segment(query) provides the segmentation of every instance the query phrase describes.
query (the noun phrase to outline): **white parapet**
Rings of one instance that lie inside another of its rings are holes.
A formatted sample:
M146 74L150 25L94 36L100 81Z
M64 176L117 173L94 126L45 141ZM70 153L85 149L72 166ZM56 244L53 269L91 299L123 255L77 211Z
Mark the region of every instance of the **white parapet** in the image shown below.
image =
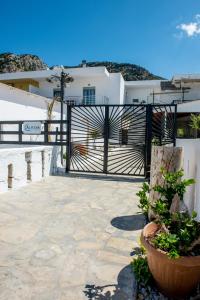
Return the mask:
M5 192L11 189L16 189L20 187L24 186L29 183L39 181L44 178L52 174L58 173L57 172L59 164L60 154L60 148L57 146L24 146L14 145L10 146L6 145L0 145L0 193Z
M198 214L198 220L200 220L200 158L200 139L177 139L176 145L180 147L183 147L183 159L184 177L187 178L194 178L195 180L195 184L191 186L187 187L186 192L184 196L184 200L191 213L194 209Z

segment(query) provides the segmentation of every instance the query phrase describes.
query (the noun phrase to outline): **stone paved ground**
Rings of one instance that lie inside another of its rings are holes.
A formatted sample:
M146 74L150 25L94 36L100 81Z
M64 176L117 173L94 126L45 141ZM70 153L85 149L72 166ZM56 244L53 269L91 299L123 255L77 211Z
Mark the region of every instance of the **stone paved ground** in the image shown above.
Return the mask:
M42 182L32 184L17 191L12 191L0 195L0 300L71 300L94 299L106 299L127 300L132 298L133 279L128 265L130 261L130 253L133 247L137 245L138 238L144 221L142 215L138 215L137 203L135 194L142 183L63 177L50 177Z

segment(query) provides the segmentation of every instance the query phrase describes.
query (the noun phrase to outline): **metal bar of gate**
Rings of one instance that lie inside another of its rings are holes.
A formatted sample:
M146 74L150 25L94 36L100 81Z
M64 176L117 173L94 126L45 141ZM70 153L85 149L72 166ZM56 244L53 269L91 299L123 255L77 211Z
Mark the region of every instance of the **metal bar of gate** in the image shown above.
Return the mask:
M152 141L152 113L153 115L152 105L147 105L146 108L146 125L145 148L146 148L145 155L145 178L149 178L150 174L151 155Z
M105 107L105 112L104 129L104 160L103 171L106 175L107 174L108 162L108 147L109 131L109 107L107 104Z
M174 121L173 136L173 145L176 146L176 142L177 132L177 105L175 105L174 117Z
M71 154L71 107L69 104L67 107L67 127L66 148L66 173L70 171Z
M23 122L22 121L18 123L20 124L17 126L19 126L18 131L19 129L19 140L17 141L22 142L22 132L23 134L22 130L22 126Z

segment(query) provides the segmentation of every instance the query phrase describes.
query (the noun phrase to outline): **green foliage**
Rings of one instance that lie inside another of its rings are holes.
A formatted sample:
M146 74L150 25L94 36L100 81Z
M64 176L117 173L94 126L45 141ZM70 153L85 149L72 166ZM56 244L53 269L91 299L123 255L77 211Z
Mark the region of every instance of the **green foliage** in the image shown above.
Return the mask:
M194 211L190 217L188 213L183 213L177 212L179 213L174 213L168 221L168 226L169 232L162 232L156 235L152 241L155 247L167 252L170 258L177 258L181 255L187 255L191 245L193 241L197 239L200 235L200 224L195 219L197 215Z
M131 266L135 276L138 283L144 286L150 285L149 284L152 279L152 276L148 266L147 258L145 256L139 255L138 256L138 257L132 260L134 261L131 262Z
M160 145L160 141L158 137L154 136L152 139L152 145L157 146L159 146Z
M171 218L170 227L169 227L171 232L176 234L178 236L179 242L179 248L181 255L186 255L193 241L197 239L200 235L200 224L195 219L197 215L194 211L191 216L187 213L183 213L179 212L174 214L173 214Z
M101 136L101 132L97 129L93 129L89 131L89 135L92 139L96 140L97 138Z
M185 133L183 128L178 128L177 131L177 137L184 137Z
M148 215L149 205L149 193L150 191L149 186L148 184L144 182L142 186L142 189L136 194L139 198L139 204L138 206L146 216Z
M160 194L160 197L152 207L151 207L156 215L156 220L161 226L161 230L155 236L152 241L155 247L167 252L170 258L177 258L182 255L187 255L190 250L191 245L200 235L200 224L195 219L197 215L194 211L190 217L189 212L170 212L170 208L174 197L177 193L181 201L185 192L187 187L195 182L193 179L182 179L183 173L182 169L176 172L167 172L163 169L161 170L164 181L163 186L159 185L155 186L154 189L156 191Z
M178 249L179 239L177 235L175 234L168 233L164 232L160 232L162 233L157 234L153 241L152 241L155 247L160 249L168 253L168 256L171 258L177 258L179 257L179 253Z
M159 193L159 198L152 206L149 201L149 195L150 189L148 184L144 183L141 190L136 194L139 198L139 203L138 207L142 209L143 213L147 215L150 207L155 214L156 218L155 221L160 225L160 229L151 241L155 247L167 252L168 256L171 258L177 258L180 256L189 255L191 250L191 246L200 236L200 223L195 220L197 216L196 212L193 212L191 217L187 211L177 211L171 208L173 198L176 201L182 200L187 187L195 183L194 179L182 179L184 174L182 169L176 172L168 172L161 168L161 173L163 177L164 181L163 185L157 185L152 189ZM179 198L174 198L175 194L179 196Z
M164 223L166 225L168 224L170 216L169 208L169 204L166 200L160 199L158 199L153 206L151 206L152 209L156 215L157 222L162 223Z
M176 172L168 172L164 169L162 167L161 172L164 179L164 185L162 186L158 185L154 187L154 190L160 193L160 195L166 199L168 202L170 207L171 203L171 202L175 194L179 194L178 195L182 201L183 200L183 196L186 190L186 187L190 185L195 183L195 180L193 179L187 179L181 180L181 179L184 174L182 169Z
M191 124L190 125L193 129L200 130L200 114L197 115L191 114Z
M63 159L65 159L66 160L68 156L66 152L63 154Z

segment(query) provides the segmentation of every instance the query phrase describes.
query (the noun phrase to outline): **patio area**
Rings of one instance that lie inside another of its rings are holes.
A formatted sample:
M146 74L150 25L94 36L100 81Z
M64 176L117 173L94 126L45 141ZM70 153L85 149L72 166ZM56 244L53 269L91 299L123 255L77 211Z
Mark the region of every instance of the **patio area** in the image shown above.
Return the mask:
M130 255L133 249L138 243L140 232L144 224L144 217L138 213L136 193L141 185L140 179L133 179L113 180L113 178L105 177L97 178L65 177L52 176L42 181L8 193L1 194L0 209L0 300L71 300L94 299L106 299L125 300L132 299L134 284L133 276L128 265L132 259Z

